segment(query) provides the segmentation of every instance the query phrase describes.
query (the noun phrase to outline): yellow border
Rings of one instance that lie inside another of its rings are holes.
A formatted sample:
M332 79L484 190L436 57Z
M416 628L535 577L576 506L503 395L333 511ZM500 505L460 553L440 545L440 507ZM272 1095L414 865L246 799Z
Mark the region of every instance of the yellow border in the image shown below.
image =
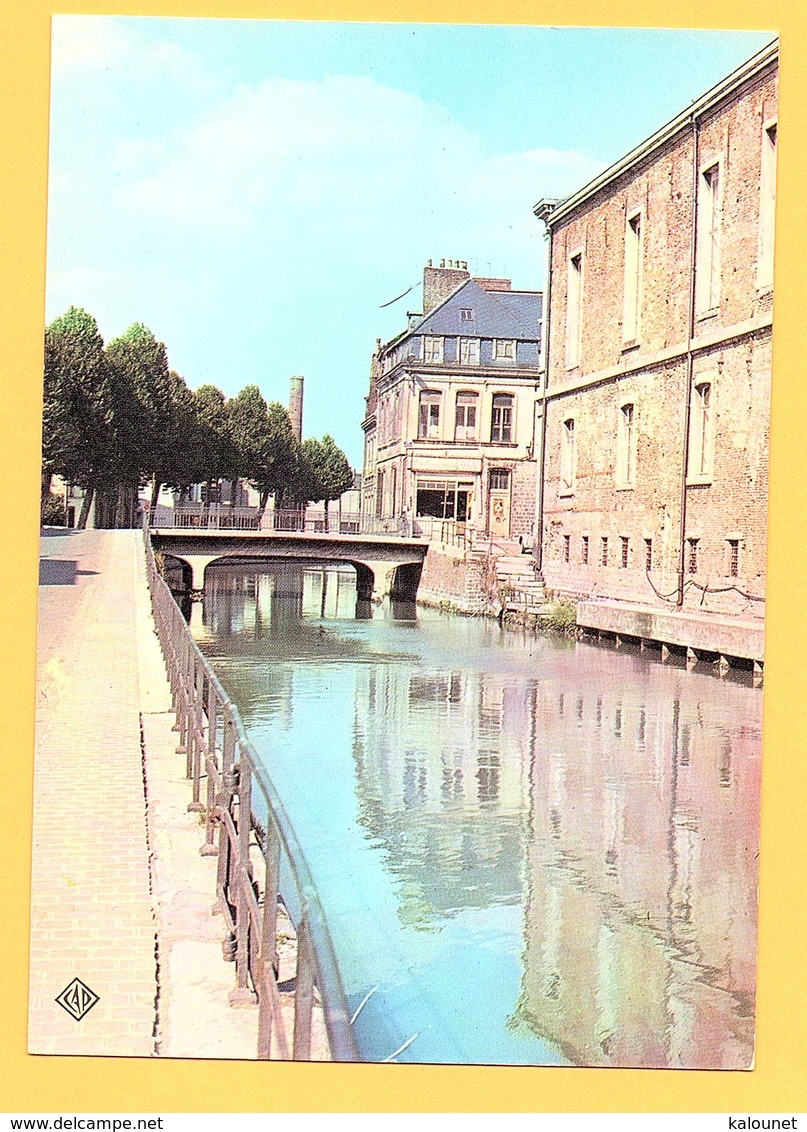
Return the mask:
M800 3L777 0L714 0L708 6L680 0L635 0L629 7L612 0L464 0L462 22L770 28L781 32L780 164L775 330L768 640L766 676L757 1067L752 1073L386 1066L304 1066L30 1057L25 1053L31 788L34 686L38 462L44 291L49 31L49 0L6 0L0 13L2 170L0 245L3 277L0 358L2 381L2 586L2 827L0 983L0 1111L546 1111L685 1111L782 1112L807 1110L804 1058L807 1051L807 897L804 721L805 535L802 515L807 479L807 390L802 344L806 293L803 160L807 154L807 39ZM136 0L134 5L75 0L60 10L81 13L335 19L398 20L403 10L384 0L311 0L306 10L289 0L272 5L251 0ZM405 10L407 20L456 22L460 8L446 0L410 0Z

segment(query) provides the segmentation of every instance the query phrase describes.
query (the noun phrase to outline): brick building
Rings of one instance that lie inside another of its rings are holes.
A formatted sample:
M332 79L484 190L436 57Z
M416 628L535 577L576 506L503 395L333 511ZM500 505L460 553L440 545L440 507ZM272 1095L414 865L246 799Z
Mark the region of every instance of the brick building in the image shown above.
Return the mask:
M447 525L473 528L505 539L530 534L534 528L536 492L535 431L540 369L542 294L532 291L515 291L508 279L472 278L465 262L445 261L438 267L427 265L423 278L423 314L408 314L408 328L383 346L380 341L373 359L364 428L363 511L366 519L389 531L413 530L441 538Z
M764 612L771 354L778 44L772 43L579 192L562 202L542 201L534 208L550 236L549 326L542 452L544 471L539 513L542 531L541 566L548 588L565 593L758 617Z

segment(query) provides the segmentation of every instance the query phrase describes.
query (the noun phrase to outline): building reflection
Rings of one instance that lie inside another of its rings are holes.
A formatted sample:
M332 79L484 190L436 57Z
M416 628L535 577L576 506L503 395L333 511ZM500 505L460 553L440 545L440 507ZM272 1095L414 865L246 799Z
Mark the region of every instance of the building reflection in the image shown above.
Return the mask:
M499 902L524 901L524 937L521 994L512 1016L512 1026L552 1042L575 1065L744 1069L753 1059L760 733L759 720L748 717L749 690L637 660L626 686L614 680L614 657L580 645L571 661L581 691L571 691L562 676L516 682L500 673L370 668L359 688L354 752L361 823L383 845L389 869L401 882L401 917L432 928L442 915Z
M441 918L466 909L521 901L525 803L528 763L523 759L522 742L529 733L532 707L531 685L516 686L502 677L471 670L441 671L383 663L364 668L359 679L353 752L360 821L370 837L383 847L388 869L399 881L401 919L425 928L438 926Z
M522 992L514 1020L558 1045L573 1063L583 1065L712 1068L749 1068L753 1058L760 732L757 720L743 725L749 696L704 676L637 668L628 688L617 688L605 672L598 682L596 659L578 648L582 693L574 694L574 741L569 742L568 695L539 691L540 741L532 759Z
M267 632L283 635L294 631L301 621L354 618L357 604L355 574L349 566L308 567L293 563L256 568L255 562L213 565L206 572L204 597L198 639L209 639L247 634L260 636Z

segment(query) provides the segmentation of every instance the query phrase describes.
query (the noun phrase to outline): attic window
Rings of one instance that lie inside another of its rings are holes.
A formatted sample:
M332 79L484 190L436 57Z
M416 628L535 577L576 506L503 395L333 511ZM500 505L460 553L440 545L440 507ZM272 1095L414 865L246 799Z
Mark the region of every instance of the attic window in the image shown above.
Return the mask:
M467 322L474 320L474 314L473 309L469 308L459 308L459 315L460 321Z
M424 362L432 364L443 364L443 338L438 336L424 336Z
M516 340L495 339L494 343L493 353L496 360L515 361L516 357Z

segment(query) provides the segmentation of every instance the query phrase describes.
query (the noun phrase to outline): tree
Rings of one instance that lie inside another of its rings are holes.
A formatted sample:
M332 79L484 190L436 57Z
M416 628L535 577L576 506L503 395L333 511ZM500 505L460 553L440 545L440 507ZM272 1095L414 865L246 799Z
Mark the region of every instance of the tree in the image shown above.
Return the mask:
M229 470L232 478L252 479L267 464L271 440L266 402L256 385L248 385L226 403L225 410L228 429L232 447L232 465Z
M85 488L85 498L78 526L85 526L95 490L106 476L114 456L114 445L111 433L114 400L111 377L104 352L104 344L94 317L82 309L71 306L65 314L54 320L45 331L42 490L43 508L48 498L52 474L59 474L68 482Z
M260 492L261 511L265 508L269 495L274 493L276 506L280 506L284 498L290 495L301 468L301 446L294 432L286 408L278 402L271 402L267 407L268 442L263 465L253 471L251 478Z
M161 486L164 484L179 490L187 489L192 484L206 478L206 469L200 464L201 436L201 427L197 414L197 403L194 395L180 375L173 370L169 372L170 391L169 410L164 426L164 442L161 458L155 469L151 502L152 512L157 503Z
M329 502L338 498L352 486L354 476L353 471L345 455L330 435L326 434L321 441L311 438L302 443L302 473L296 486L299 501L324 501L327 520Z
M116 495L114 525L128 526L134 523L139 483L146 478L157 478L158 470L170 457L170 441L166 426L170 418L172 388L166 348L144 324L136 323L107 347L106 354L113 384L114 402L114 430L118 455L114 488Z
M197 458L198 475L193 482L206 481L208 486L207 500L210 501L212 483L230 475L235 461L224 393L215 386L207 384L200 387L194 394L194 411L198 439Z

